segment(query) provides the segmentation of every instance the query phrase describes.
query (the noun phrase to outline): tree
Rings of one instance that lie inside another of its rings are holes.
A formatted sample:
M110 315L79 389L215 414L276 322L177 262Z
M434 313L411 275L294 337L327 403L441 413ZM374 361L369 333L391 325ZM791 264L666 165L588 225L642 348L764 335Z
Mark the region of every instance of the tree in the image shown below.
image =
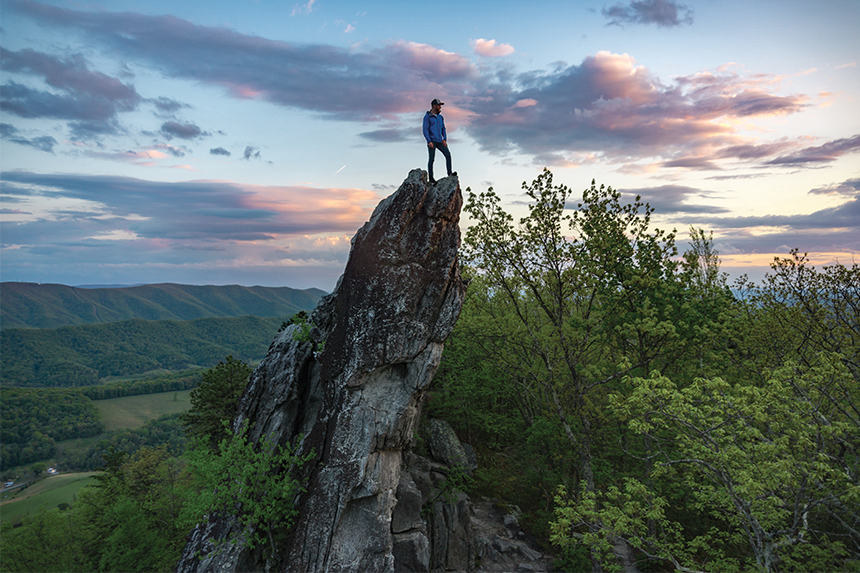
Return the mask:
M746 284L740 280L738 286L743 294L740 312L736 319L740 327L733 340L732 355L743 375L753 375L760 378L766 369L776 367L788 360L797 360L806 364L816 361L820 352L838 352L856 380L860 384L860 266L855 263L849 267L837 264L828 266L819 271L809 264L808 257L794 249L788 257L775 259L762 285Z
M664 376L631 379L634 389L628 397L612 395L611 402L636 432L650 437L657 453L650 481L684 487L688 501L713 527L695 537L669 517L669 501L656 490L632 478L625 481L624 488L612 487L604 495L586 491L579 500L569 499L560 491L553 539L562 546L576 539L594 547L610 566L612 538L621 538L654 559L670 560L678 571L743 569L753 566L767 573L782 568L808 570L845 570L849 559L860 559L860 478L839 444L860 444L860 428L851 414L836 409L828 397L834 388L844 387L852 377L838 355L821 354L816 364L807 367L792 363L769 374L766 385L730 384L720 379L700 380L682 390ZM853 384L852 401L860 397L860 388ZM746 545L748 551L738 551L739 544Z
M31 466L31 472L34 478L38 478L41 474L45 472L47 468L47 462L37 462Z
M0 529L2 540L0 544L0 570L5 571L42 573L49 572L94 571L96 568L89 567L84 555L84 549L79 531L80 522L72 512L61 512L56 508L48 510L44 506L40 506L35 514L25 518L20 525L13 527L9 520L4 520Z
M464 243L464 260L475 269L468 296L481 318L475 321L474 337L482 343L485 352L500 363L519 386L526 409L557 418L578 460L579 475L589 492L595 489L593 458L594 423L599 417L604 387L620 381L625 374L668 368L683 357L687 347L696 346L697 317L688 306L690 277L675 259L674 234L650 229L651 208L638 201L622 205L618 191L593 184L583 192L583 200L568 214L571 192L565 185L553 186L551 173L546 169L532 184L522 186L531 201L528 215L515 224L492 189L478 195L471 192L465 209L473 220Z
M705 296L720 293L726 288L727 274L720 272L720 265L719 252L714 248L712 231L706 237L704 229L690 228L691 248L683 256L693 276L693 280Z
M191 409L181 415L181 421L190 437L206 437L213 448L229 435L225 429L224 422L232 422L236 415L239 401L249 379L251 369L245 362L234 359L231 355L223 362L205 372L199 385L190 394Z

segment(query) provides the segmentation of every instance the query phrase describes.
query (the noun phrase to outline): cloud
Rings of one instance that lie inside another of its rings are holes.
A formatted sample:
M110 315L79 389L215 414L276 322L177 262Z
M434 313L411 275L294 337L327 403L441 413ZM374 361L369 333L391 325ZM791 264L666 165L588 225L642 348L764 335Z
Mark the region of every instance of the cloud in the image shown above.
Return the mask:
M656 187L632 189L620 189L624 201L631 202L638 196L652 207L657 215L668 215L680 213L711 214L727 213L728 209L721 207L698 204L691 204L686 201L692 198L697 198L711 195L711 192L686 186L676 185L665 185Z
M851 252L860 253L860 194L838 206L819 210L810 214L749 216L739 217L689 217L684 221L688 224L695 224L714 231L715 236L731 237L730 242L739 253L769 252L785 252L784 246L796 247L808 252Z
M467 130L483 150L502 155L513 151L532 155L538 163L555 164L605 157L630 158L661 156L678 165L713 168L701 159L713 160L720 150L747 144L736 132L734 119L795 113L807 106L804 96L776 96L767 91L779 80L767 75L744 76L732 71L710 72L674 78L673 84L665 84L628 55L599 52L578 65L560 66L551 71L522 74L506 85L497 83L481 97L463 102L473 115Z
M86 137L96 134L119 133L117 113L136 110L142 99L133 87L103 73L91 70L83 56L78 54L65 57L54 56L29 49L14 51L1 48L4 72L40 78L48 86L59 92L38 89L10 80L2 87L0 95L0 110L24 118L47 118L73 120L72 130L77 136Z
M676 168L686 168L696 170L718 170L721 168L712 161L706 158L698 157L686 157L664 162L660 165L664 167Z
M304 109L351 121L366 121L423 108L440 89L462 91L481 78L478 68L465 57L423 44L399 41L367 52L325 45L303 45L242 34L226 28L201 26L174 17L124 13L75 11L29 1L11 2L9 7L47 24L75 29L85 35L89 42L101 42L122 57L155 66L169 77L189 78L223 88L236 98L255 97L278 105Z
M222 181L193 181L172 183L117 176L51 175L22 171L2 172L4 193L23 193L22 210L29 209L27 202L58 205L34 218L4 229L2 239L4 246L73 243L95 235L121 230L136 234L143 241L162 241L164 247L187 241L205 241L212 244L221 241L270 241L282 236L327 233L352 233L366 220L378 197L375 192L358 189L321 188L298 186L261 186ZM69 202L79 205L73 213L68 211Z
M188 148L184 147L176 147L163 143L155 143L152 147L157 150L162 150L174 157L179 158L185 156L187 152L191 152Z
M309 0L303 4L296 4L291 12L291 16L295 16L299 14L308 14L312 12L316 0Z
M765 142L740 135L741 128L756 119L798 113L810 105L807 96L777 94L781 78L765 74L743 74L730 67L662 80L628 54L596 53L573 65L559 64L550 69L517 73L510 67L477 66L466 57L425 44L399 41L375 48L342 48L330 45L290 43L246 35L227 28L203 26L169 16L70 10L30 1L10 2L10 6L44 24L72 28L124 58L156 68L167 76L212 85L237 98L252 98L320 114L323 118L357 122L385 122L386 128L361 132L361 138L379 142L397 142L409 137L407 130L398 127L406 116L424 110L433 96L448 100L448 122L464 130L483 151L502 156L517 152L542 165L580 165L603 161L632 165L641 160L689 169L716 170L733 161L754 162L774 167L804 160L791 155L804 147L801 141ZM692 17L682 4L655 0L622 5L623 13L647 23L683 22ZM78 112L73 127L79 134L96 133L98 128L120 130L113 107L107 109L102 123L86 122ZM507 48L493 40L480 39L474 45L490 54ZM54 102L53 109L75 102Z
M261 154L258 148L250 146L246 146L243 155L243 159L248 160L253 158L257 159L261 159Z
M211 134L202 130L197 126L192 123L187 123L185 124L174 121L169 121L162 124L160 131L162 135L168 139L175 137L188 140L211 135Z
M373 141L382 142L401 142L413 139L420 138L420 132L415 129L382 129L371 131L358 133L359 136Z
M828 142L820 146L809 147L788 155L781 156L766 162L768 165L789 166L806 166L832 162L845 154L860 151L860 134L851 137L839 139Z
M154 104L158 111L164 114L172 114L182 108L190 107L191 106L166 97L159 97L155 99L147 100Z
M515 51L511 45L507 44L496 44L495 39L487 40L481 38L471 42L475 53L483 57L498 57L508 55Z
M747 217L722 217L709 219L708 223L723 229L754 229L759 227L778 228L783 228L788 235L794 232L812 230L819 230L826 234L830 232L836 233L841 229L849 229L854 235L855 243L860 235L857 234L860 229L860 197L855 197L841 205L820 210L813 213L800 215L766 215ZM700 218L695 222L704 222Z
M89 149L78 152L81 155L92 158L127 163L147 167L157 165L158 161L166 158L170 155L175 155L168 150L155 146L150 147L137 150L115 151L103 151L95 149Z
M623 26L627 24L655 24L660 27L672 27L684 24L689 25L693 24L693 11L686 6L670 0L634 0L629 5L617 4L609 8L603 8L601 12L609 21L606 26L613 25Z
M214 148L210 149L210 154L215 155L219 155L228 156L232 155L230 154L232 153L222 147L216 147L218 148Z
M20 135L18 130L10 124L2 123L0 126L0 136L9 141L19 145L31 147L46 152L53 153L53 148L59 143L53 136L40 136L32 138L27 138Z
M856 197L860 192L860 178L854 178L842 182L824 186L810 190L808 194L829 195L841 195L849 197Z

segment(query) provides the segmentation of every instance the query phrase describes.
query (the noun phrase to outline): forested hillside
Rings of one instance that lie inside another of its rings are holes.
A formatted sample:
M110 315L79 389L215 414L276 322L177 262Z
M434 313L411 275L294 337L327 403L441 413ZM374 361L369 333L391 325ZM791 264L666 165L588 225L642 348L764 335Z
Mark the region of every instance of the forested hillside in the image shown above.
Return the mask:
M2 443L0 447L0 467L4 471L10 467L50 458L56 454L56 442L74 438L84 438L98 435L104 431L104 425L90 399L78 390L48 390L36 391L28 389L4 388L0 390L2 404L2 418L0 424L2 431Z
M65 326L114 322L138 318L150 320L188 320L211 317L235 317L247 315L265 317L288 317L301 310L310 311L325 292L318 289L299 290L290 288L246 287L237 285L219 286L202 286L171 284L158 284L119 288L79 288L56 284L5 282L0 285L0 325L4 328L55 328Z
M137 319L96 325L74 326L51 329L3 329L0 333L0 382L3 386L44 387L68 387L93 385L105 377L134 375L160 369L180 370L195 366L209 367L230 354L240 359L254 361L262 358L286 315L281 318L266 318L250 316L231 318L209 318L186 321L152 321Z

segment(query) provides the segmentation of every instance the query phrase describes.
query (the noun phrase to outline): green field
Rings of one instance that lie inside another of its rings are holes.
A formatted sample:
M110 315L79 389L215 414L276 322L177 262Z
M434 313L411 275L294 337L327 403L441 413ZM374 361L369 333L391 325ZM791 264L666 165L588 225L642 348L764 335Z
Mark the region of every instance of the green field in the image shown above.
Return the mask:
M133 396L94 401L93 403L98 409L105 424L106 431L139 427L146 422L167 414L175 414L191 408L190 397L191 390L180 391Z
M163 415L179 413L190 408L190 390L133 396L94 401L105 423L105 431L139 427L148 421L159 418ZM53 508L62 503L72 504L78 492L86 485L95 481L92 476L96 472L62 474L47 478L30 487L6 495L0 503L0 521L17 520L26 515L35 513L42 504L47 508ZM62 441L57 444L60 449L83 449L94 446L105 434L87 438ZM11 468L9 473L25 473L31 464L17 468Z
M80 490L87 485L96 482L92 476L97 472L88 472L84 473L73 473L49 477L28 488L19 491L8 499L4 499L0 505L0 521L16 521L29 514L33 514L38 510L39 506L43 506L47 509L55 507L62 503L72 504Z

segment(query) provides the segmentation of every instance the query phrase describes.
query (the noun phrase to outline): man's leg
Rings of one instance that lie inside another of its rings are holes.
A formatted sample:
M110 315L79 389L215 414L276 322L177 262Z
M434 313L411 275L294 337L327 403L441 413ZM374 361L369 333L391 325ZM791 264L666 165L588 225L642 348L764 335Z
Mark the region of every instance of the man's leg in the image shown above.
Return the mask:
M447 145L445 145L440 147L440 151L442 152L446 159L447 173L449 177L452 173L452 161L450 151Z
M434 181L433 168L435 157L436 146L435 143L433 147L428 147L428 156L429 154L428 163L428 169L429 179L431 182Z

